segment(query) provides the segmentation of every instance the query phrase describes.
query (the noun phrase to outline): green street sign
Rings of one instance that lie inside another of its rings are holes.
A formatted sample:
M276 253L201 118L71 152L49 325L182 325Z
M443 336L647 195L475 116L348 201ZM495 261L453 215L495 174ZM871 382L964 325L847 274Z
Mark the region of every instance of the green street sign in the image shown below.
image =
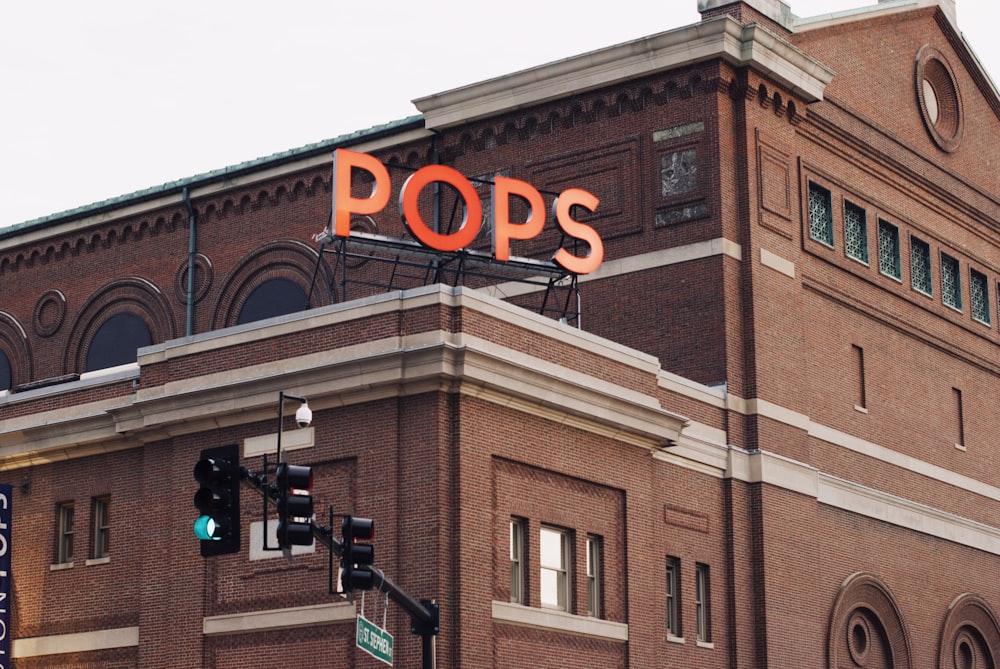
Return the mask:
M393 665L393 638L391 634L366 619L362 615L357 615L357 635L356 642L357 646L374 657L390 665Z

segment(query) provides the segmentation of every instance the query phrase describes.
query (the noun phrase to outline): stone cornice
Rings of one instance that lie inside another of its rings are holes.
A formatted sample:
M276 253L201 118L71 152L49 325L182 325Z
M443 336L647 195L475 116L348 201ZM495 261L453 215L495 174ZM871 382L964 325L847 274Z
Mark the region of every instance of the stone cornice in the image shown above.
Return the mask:
M479 83L417 99L412 101L424 115L427 128L438 130L646 76L715 59L721 59L735 66L750 66L810 102L821 100L826 85L832 80L833 71L759 25L744 26L728 15L558 61Z
M437 330L391 337L274 361L176 379L111 400L29 414L0 423L0 470L121 449L175 436L273 418L275 396L280 389L309 397L314 410L427 392L459 392L651 449L663 448L677 439L687 420L661 408L654 395L658 365L655 359L577 330L522 311L471 290L435 287L339 309L316 310L297 319L278 319L255 328L241 329L149 347L139 357L139 369L171 359L214 351L226 356L226 348L263 336L277 337L306 328L320 328L335 320L362 318L386 308L406 310L441 302L483 312L606 359L609 365L622 365L649 376L649 394L598 378L466 333Z

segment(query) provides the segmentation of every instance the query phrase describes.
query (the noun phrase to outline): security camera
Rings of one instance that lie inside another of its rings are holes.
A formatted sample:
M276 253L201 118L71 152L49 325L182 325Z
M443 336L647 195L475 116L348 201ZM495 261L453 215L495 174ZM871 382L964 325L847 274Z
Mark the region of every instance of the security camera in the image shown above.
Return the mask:
M295 414L296 422L299 428L305 428L311 423L312 417L312 412L307 402L303 401L301 405L297 410Z

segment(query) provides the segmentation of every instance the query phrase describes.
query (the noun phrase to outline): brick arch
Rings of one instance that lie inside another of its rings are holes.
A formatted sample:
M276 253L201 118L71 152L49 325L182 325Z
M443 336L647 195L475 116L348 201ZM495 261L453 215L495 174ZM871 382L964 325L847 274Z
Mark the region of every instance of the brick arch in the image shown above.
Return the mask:
M85 367L87 353L97 331L107 319L120 313L130 313L140 318L148 326L153 343L165 341L177 336L174 316L166 297L159 288L147 280L139 277L128 277L105 284L91 295L84 304L76 318L68 340L64 363L66 373L80 373Z
M832 608L828 638L828 668L835 669L845 666L854 666L873 669L888 667L895 669L912 669L909 634L894 598L886 585L873 575L858 572L851 575L842 583Z
M317 274L318 251L299 240L279 240L264 245L244 256L224 280L214 311L212 329L218 329L235 325L245 303L254 290L268 280L278 278L288 279L299 285L305 294L310 295L309 309L332 303L330 288L334 277L327 263L319 263L319 270ZM316 274L315 287L312 286L314 273Z
M939 669L966 669L971 666L980 669L994 669L1000 665L1000 625L995 614L985 599L970 593L964 593L955 598L949 606L942 627L938 665Z
M6 312L0 312L0 348L7 357L11 370L11 385L12 389L33 379L33 369L31 352L26 332L14 316Z

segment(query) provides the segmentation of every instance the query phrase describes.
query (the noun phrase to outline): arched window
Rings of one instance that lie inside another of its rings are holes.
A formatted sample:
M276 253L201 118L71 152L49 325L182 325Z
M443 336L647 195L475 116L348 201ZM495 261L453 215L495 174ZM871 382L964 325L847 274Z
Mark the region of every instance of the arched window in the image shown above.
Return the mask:
M292 280L283 278L274 278L263 283L253 290L242 307L237 320L237 324L244 324L256 321L301 311L307 308L307 296L301 287Z
M142 319L132 313L120 313L112 316L100 326L94 336L87 353L85 371L91 371L136 362L137 358L137 349L152 344L150 329Z
M3 350L0 350L0 391L9 390L11 389L12 379L12 375L10 362L6 354Z

